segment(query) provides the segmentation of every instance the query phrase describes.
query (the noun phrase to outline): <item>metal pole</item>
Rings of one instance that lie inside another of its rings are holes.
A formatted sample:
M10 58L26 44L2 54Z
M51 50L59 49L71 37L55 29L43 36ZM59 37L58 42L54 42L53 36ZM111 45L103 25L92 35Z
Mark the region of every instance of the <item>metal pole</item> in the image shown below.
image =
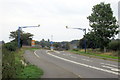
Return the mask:
M85 53L86 53L86 36L85 39L84 41L85 43L84 42L85 48ZM86 34L86 29L84 29L85 33L85 36Z
M20 48L20 28L22 27L19 27L18 30L18 48Z
M19 49L21 45L20 42L20 36L21 38L20 33L20 29L24 28L33 27L39 27L40 25L36 26L26 26L18 27L18 47Z
M53 35L51 35L51 49L53 52Z

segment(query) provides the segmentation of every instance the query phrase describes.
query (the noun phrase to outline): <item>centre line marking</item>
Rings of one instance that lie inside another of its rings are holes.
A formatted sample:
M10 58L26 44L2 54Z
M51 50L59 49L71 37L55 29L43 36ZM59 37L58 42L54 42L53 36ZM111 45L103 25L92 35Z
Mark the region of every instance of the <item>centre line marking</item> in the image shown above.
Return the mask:
M108 68L114 71L120 71L118 68L108 67L110 66L105 66L103 65L102 67Z
M99 63L102 64L115 67L119 67L119 66L111 64L103 63Z
M70 62L76 64L90 68L94 69L105 72L111 73L116 75L120 75L118 72L114 72L109 70L104 69L93 66L88 65L86 64L80 63L67 59L61 57L48 53L47 54L57 58L62 60Z
M78 57L72 56L70 57L74 58L76 58Z
M83 60L92 62L92 60L85 59L81 59Z

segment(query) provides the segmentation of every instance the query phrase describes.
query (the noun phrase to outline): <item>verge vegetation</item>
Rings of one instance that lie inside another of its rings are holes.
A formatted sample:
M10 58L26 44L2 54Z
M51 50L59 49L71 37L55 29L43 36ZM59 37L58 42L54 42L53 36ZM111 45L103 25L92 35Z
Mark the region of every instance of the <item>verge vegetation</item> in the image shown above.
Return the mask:
M9 43L3 44L2 53L3 53L2 56L2 78L4 79L8 78L6 79L13 78L21 78L19 79L24 78L28 78L26 79L33 78L39 78L43 75L43 71L39 68L37 66L33 65L30 64L25 62L25 60L23 56L25 50L30 49L28 48L24 48L18 49L16 43L10 42Z
M72 49L74 50L69 50L69 51L74 53L77 54L86 56L95 57L96 57L104 59L115 60L119 60L120 58L120 56L117 55L120 53L119 51L112 51L104 53L97 49L93 51L92 49L88 49L86 53L85 53L83 49L79 50L81 49Z

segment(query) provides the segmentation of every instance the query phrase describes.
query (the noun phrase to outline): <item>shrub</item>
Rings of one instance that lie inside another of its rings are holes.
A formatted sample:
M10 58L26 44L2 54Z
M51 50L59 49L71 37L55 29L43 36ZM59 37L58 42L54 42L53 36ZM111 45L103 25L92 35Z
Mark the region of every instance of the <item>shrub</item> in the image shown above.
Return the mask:
M73 51L79 51L79 49L73 49Z
M17 47L17 43L15 42L10 42L8 43L7 43L3 45L3 50L4 48L7 49L9 51L16 51Z
M5 78L13 78L15 75L15 68L14 70L15 66L15 59L14 52L8 51L7 49L3 48L2 51L3 55L2 53L2 76L3 80Z
M116 41L111 41L108 46L109 51L110 50L114 50L115 51L120 50L120 40L114 40Z

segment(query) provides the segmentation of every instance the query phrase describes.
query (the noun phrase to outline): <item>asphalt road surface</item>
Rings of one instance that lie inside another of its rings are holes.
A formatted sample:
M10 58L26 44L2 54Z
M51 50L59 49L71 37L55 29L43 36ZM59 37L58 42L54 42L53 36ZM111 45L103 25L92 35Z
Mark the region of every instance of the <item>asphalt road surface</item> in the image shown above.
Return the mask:
M115 79L119 78L120 74L119 75L120 71L120 66L118 66L118 62L115 62L101 59L93 58L92 58L85 56L75 54L63 51L55 51L53 52L48 50L44 50L40 49L42 50L37 50L33 53L29 51L27 51L25 52L25 56L26 60L30 62L32 64L36 65L41 68L42 68L44 72L44 76L43 74L42 78L117 78Z

